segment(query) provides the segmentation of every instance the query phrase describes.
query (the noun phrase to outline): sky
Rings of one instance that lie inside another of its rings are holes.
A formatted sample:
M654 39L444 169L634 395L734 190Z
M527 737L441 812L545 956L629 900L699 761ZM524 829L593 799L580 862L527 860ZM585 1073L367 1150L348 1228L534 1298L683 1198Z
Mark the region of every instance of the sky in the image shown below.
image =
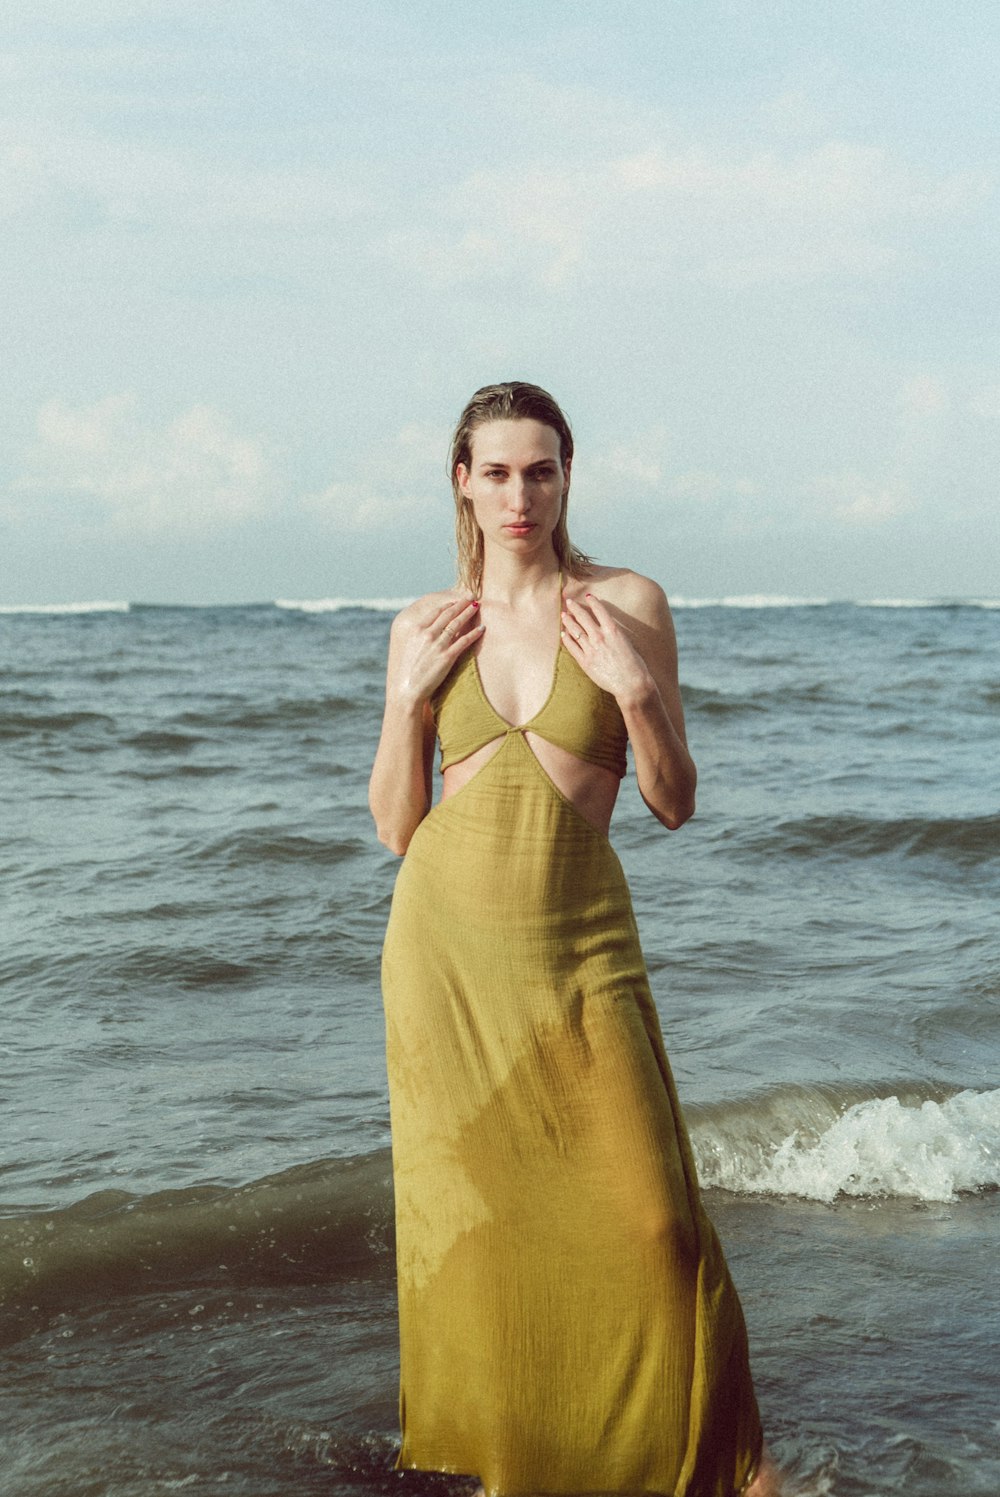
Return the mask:
M843 598L1000 595L1000 7L992 0L621 0L514 0L482 8L451 0L20 0L0 45L0 604L117 600L200 603L413 595L454 580L453 507L445 469L450 433L467 398L482 384L519 377L549 388L571 418L577 445L570 505L572 539L599 560L652 574L676 598L764 595Z

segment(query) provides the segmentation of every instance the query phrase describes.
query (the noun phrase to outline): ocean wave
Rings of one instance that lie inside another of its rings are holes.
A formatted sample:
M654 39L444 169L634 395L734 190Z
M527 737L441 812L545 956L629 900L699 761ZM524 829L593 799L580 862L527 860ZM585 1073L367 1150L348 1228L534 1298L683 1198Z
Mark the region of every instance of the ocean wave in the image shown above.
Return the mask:
M253 963L238 963L226 960L207 950L174 946L144 946L130 951L121 959L106 958L106 966L118 981L129 987L148 986L163 983L171 987L192 990L240 987L259 979L259 967Z
M12 615L25 614L57 615L103 613L113 612L118 613L126 613L130 611L131 604L126 601L96 601L92 602L80 602L45 604L20 604L0 605L0 614Z
M386 597L354 598L333 597L324 599L304 600L276 599L274 606L281 609L311 613L324 613L348 610L360 610L396 613L414 601L414 597L390 598Z
M232 699L194 711L190 710L179 713L176 720L179 725L214 729L263 730L275 728L284 729L305 723L327 723L332 719L363 710L363 703L357 699L342 695L324 695L308 698L280 698L266 704L253 704L243 699Z
M320 838L281 832L268 827L228 835L213 842L192 844L186 851L187 857L200 861L218 861L231 868L256 867L264 861L277 864L307 862L323 865L334 865L348 860L369 850L368 844L358 838Z
M12 712L3 710L0 706L0 739L13 739L70 732L81 727L113 729L115 724L112 718L104 714L83 709L58 712Z
M946 1096L929 1088L898 1088L888 1095L853 1097L834 1088L784 1088L754 1102L693 1111L689 1118L698 1171L703 1186L721 1188L740 1194L770 1194L833 1202L838 1196L907 1198L928 1202L950 1202L963 1193L1000 1188L1000 1089L982 1092L967 1090Z
M392 1247L391 1154L385 1149L347 1158L316 1161L237 1186L199 1185L142 1196L119 1190L101 1191L63 1209L0 1219L0 1326L9 1338L23 1330L25 1313L35 1316L95 1297L140 1293L189 1282L283 1282L382 1271ZM829 1203L843 1196L949 1202L961 1195L1000 1187L1000 1090L957 1092L916 1084L892 1087L788 1086L736 1102L688 1109L687 1117L701 1184L744 1195L796 1196Z
M855 600L855 606L862 608L883 609L945 609L974 608L993 610L1000 608L1000 600L996 599L963 597L937 598L888 597L860 600Z
M0 615L82 615L95 613L162 612L243 612L274 608L286 611L319 614L353 610L381 613L396 613L415 600L410 596L332 597L309 599L280 598L264 604L231 603L227 604L150 604L120 600L105 600L44 604L0 604ZM1000 609L1000 599L979 597L932 598L898 597L859 599L792 595L748 594L742 595L696 596L671 595L671 606L677 609L725 608L730 609L780 609L846 607L881 609Z
M701 687L684 684L682 690L685 711L714 716L727 716L745 713L765 713L768 707L759 698L733 695L713 688Z
M865 599L837 598L809 596L750 594L703 597L671 595L671 607L679 609L718 608L745 609L760 609L848 607L879 609L953 609L966 608L990 610L1000 609L1000 599L965 597L924 598L914 597L892 597Z
M124 746L150 753L187 753L206 740L202 736L172 731L167 728L154 728L144 730L120 740Z
M140 1196L118 1190L96 1193L62 1210L0 1220L0 1340L20 1335L41 1315L95 1298L142 1293L189 1282L281 1282L342 1276L385 1256L391 1249L391 1167L388 1149L347 1159L313 1162L237 1187L204 1185Z
M237 775L241 772L238 764L194 764L183 762L178 763L174 757L163 759L159 768L127 768L114 770L115 777L121 780L152 784L162 780L185 779L197 780L217 778L227 775Z
M690 597L671 594L670 600L671 608L723 608L746 609L824 607L832 606L836 600L824 597L807 597L783 595L752 594L748 595L725 595L714 597Z
M860 816L820 816L780 822L740 839L740 849L796 857L837 854L851 858L877 857L895 854L909 857L936 856L966 867L996 861L1000 844L1000 814L968 817L906 817L882 820Z
M795 687L787 686L774 690L758 691L751 695L738 695L711 688L682 684L682 691L685 709L709 716L727 716L747 713L762 714L774 711L785 711L800 706L810 707L835 701L838 692L826 681L816 680Z

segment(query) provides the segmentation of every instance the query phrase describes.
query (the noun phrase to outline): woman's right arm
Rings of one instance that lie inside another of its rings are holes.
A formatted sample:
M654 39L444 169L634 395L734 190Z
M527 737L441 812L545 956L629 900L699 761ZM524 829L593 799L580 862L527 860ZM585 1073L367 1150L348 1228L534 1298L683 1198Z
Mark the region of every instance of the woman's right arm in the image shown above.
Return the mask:
M429 700L459 657L482 633L477 601L466 595L443 593L421 598L398 614L391 628L383 725L369 786L369 803L380 842L399 855L404 855L414 831L430 808L434 726Z

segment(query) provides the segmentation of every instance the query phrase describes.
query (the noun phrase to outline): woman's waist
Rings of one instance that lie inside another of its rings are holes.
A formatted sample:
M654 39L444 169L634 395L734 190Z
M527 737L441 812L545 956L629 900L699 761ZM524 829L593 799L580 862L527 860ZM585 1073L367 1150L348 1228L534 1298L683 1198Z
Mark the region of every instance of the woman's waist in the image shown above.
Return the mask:
M508 801L501 814L509 817L512 798L522 807L534 795L562 800L600 835L606 838L621 782L619 776L602 765L589 762L535 733L518 731L518 744L493 740L443 770L441 803L446 803L481 777L488 779L490 801ZM534 806L525 813L529 824L534 820ZM487 815L492 814L493 806L487 806Z
M478 817L468 802L441 801L416 829L396 882L436 905L452 907L458 919L472 912L494 912L506 919L532 910L544 920L593 918L604 909L615 919L631 907L628 887L617 855L607 838L584 821L571 807L569 815L495 818Z

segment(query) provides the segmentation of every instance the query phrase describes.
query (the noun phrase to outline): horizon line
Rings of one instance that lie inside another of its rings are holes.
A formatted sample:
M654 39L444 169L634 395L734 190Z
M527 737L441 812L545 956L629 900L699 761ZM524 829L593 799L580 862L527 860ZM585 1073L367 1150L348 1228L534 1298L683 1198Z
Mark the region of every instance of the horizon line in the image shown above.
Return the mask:
M275 609L288 612L322 613L352 610L374 612L397 612L415 600L415 595L355 597L332 595L324 597L296 599L283 598L205 603L134 600L89 600L36 603L0 603L0 616L39 615L64 616L153 610L198 611L232 609ZM893 597L833 597L758 593L754 594L722 594L713 596L675 595L670 598L671 607L677 609L723 608L746 609L853 607L895 609L915 609L969 607L987 610L1000 609L1000 599L974 595L907 596Z

